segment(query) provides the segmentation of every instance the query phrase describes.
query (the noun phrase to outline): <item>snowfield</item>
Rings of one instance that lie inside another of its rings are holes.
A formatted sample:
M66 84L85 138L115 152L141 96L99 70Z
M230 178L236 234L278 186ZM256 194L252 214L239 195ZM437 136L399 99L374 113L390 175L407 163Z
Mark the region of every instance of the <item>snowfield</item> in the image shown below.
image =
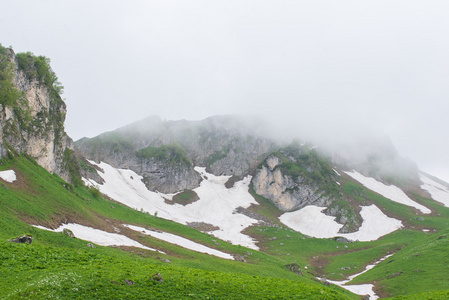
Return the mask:
M72 223L64 224L54 230L42 226L36 225L32 225L37 228L55 232L62 232L64 228L71 230L75 236L77 238L94 243L99 245L106 246L131 246L154 251L160 252L165 254L164 252L145 246L123 235L115 233L111 233L78 224Z
M193 241L180 236L165 232L150 231L144 228L132 225L123 224L123 226L127 227L135 231L141 232L145 234L156 238L194 251L208 254L216 256L222 258L229 259L233 260L235 258L229 254L197 243Z
M373 178L365 176L355 171L351 172L345 171L345 173L362 184L362 185L371 190L381 195L386 198L398 203L413 207L421 211L422 213L427 214L431 213L431 210L424 206L416 202L411 199L399 188L393 185L386 185L380 182Z
M449 188L439 183L424 175L420 174L420 178L423 183L421 186L421 188L427 191L435 201L442 203L444 206L449 207Z
M280 221L289 227L306 235L318 238L330 238L338 236L344 237L351 240L368 241L376 240L382 236L390 233L402 227L401 221L387 216L376 206L372 205L362 207L360 214L363 220L362 224L357 232L349 233L337 233L344 226L335 221L335 217L326 215L322 211L326 208L309 205L297 211L287 212L280 216Z
M4 180L5 181L12 183L13 182L17 179L16 176L15 171L13 170L7 170L5 171L0 171L0 178Z
M89 162L101 168L104 172L97 171L104 180L104 184L99 184L92 180L83 179L86 184L98 187L100 191L115 200L127 206L153 214L157 213L157 216L184 224L191 222L204 222L219 227L219 229L208 233L220 239L239 245L258 250L254 240L250 237L242 233L244 229L258 222L258 221L242 214L234 213L235 209L240 206L246 208L253 204L258 204L248 192L251 176L247 176L243 180L236 182L232 188L228 189L224 185L231 176L216 176L207 172L201 167L195 167L195 171L199 173L203 179L199 187L194 190L201 199L185 206L178 204L172 205L165 203L164 197L171 200L173 196L149 191L142 181L143 177L130 170L116 169L102 161L99 165L90 160Z

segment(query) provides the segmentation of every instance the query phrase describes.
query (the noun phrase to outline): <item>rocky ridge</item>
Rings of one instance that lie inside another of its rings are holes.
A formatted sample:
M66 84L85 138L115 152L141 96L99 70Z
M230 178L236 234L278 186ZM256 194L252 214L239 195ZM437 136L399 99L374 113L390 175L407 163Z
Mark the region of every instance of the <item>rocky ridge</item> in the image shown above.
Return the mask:
M162 122L159 118L152 117L112 132L106 133L91 139L84 138L76 142L75 146L78 153L97 162L103 161L117 168L128 168L143 176L145 184L150 189L166 193L172 193L188 189L192 189L199 186L201 178L194 170L194 166L206 166L209 171L216 175L232 175L241 178L251 172L273 148L275 144L267 138L256 135L244 126L245 121L241 118L228 116L219 116L200 121L174 121Z

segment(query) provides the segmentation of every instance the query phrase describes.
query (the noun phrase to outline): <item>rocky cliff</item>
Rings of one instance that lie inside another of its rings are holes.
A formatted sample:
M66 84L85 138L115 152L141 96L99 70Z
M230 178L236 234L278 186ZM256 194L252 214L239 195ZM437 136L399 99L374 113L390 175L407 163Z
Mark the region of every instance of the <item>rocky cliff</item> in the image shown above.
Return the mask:
M333 169L329 160L309 146L295 142L288 146L281 148L269 155L263 163L257 169L251 183L253 188L256 193L270 200L279 209L283 211L290 211L297 210L309 205L313 205L327 208L323 212L328 215L336 217L337 222L344 225L340 230L341 233L355 232L360 226L362 221L358 213L353 206L349 204L343 195L339 185L336 180L337 174Z
M273 142L257 134L245 119L233 116L217 116L201 121L172 121L164 122L156 117L151 117L112 132L106 133L91 139L82 139L76 142L76 150L84 156L97 162L103 161L117 168L128 168L143 176L148 188L166 193L195 188L199 185L201 178L194 170L194 166L205 166L212 173L216 175L233 175L240 178L251 172L274 147Z
M61 88L55 75L49 65L49 60L41 56L37 57L30 53L20 53L16 55L12 49L5 48L0 45L0 88L1 92L0 105L0 156L8 155L8 151L27 154L36 160L36 162L50 172L56 173L66 180L71 181L70 173L67 166L68 162L71 158L73 143L64 130L64 123L66 112L66 106L60 96Z
M338 186L335 181L335 175L328 161L320 158L318 154L307 146L297 144L293 144L288 147L282 148L269 156L258 168L252 180L252 184L255 192L260 195L270 200L282 211L289 211L299 209L307 205L327 206L336 199L341 197Z

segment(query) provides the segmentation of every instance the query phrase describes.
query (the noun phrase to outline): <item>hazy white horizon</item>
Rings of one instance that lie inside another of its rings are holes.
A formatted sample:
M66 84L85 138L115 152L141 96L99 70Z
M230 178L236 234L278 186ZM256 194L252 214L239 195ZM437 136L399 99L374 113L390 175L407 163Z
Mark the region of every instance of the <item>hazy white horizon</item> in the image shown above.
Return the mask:
M357 134L366 130L388 135L402 155L416 161L422 170L449 181L449 140L447 135L449 106L449 1L282 1L131 1L77 1L67 2L52 0L41 2L28 0L16 1L1 0L3 13L0 22L0 44L13 47L16 52L30 51L50 58L54 69L65 89L64 97L68 107L66 130L72 138L91 137L153 115L166 119L180 119L197 120L220 114L254 114L262 116L271 122L288 124L291 129L299 132L334 137Z

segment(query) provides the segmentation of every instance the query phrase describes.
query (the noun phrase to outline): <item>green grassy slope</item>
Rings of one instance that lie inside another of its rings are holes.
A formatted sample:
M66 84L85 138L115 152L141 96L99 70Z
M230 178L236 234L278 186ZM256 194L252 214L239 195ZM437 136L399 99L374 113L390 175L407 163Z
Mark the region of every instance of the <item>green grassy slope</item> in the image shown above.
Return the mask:
M389 253L396 253L372 270L356 278L352 283L375 283L377 294L384 296L397 296L401 299L444 299L449 289L449 280L446 276L449 264L449 210L434 201L418 195L412 196L435 212L430 215L418 215L410 208L384 198L349 180L342 180L342 190L345 197L363 205L374 203L391 216L401 219L406 227L372 242L339 243L332 239L318 239L307 237L284 226L277 221L278 210L267 200L257 196L260 205L252 208L274 222L271 226L263 225L252 227L246 231L260 240L261 252L238 246L234 246L186 226L137 211L102 197L96 190L69 185L56 175L51 175L25 155L0 161L0 170L14 169L18 180L10 184L0 180L0 292L0 298L110 298L121 299L137 297L148 298L245 299L249 298L260 299L346 299L359 297L334 286L326 286L315 280L315 276L338 280L355 273ZM41 225L54 228L70 221L114 233L114 227L125 223L154 228L180 235L210 247L229 253L241 255L251 252L246 258L248 263L227 260L189 250L130 230L121 232L140 243L168 253L164 254L130 247L104 247L88 248L85 241L35 228L29 224ZM35 239L32 245L13 244L6 240L26 233L31 234ZM285 265L296 262L302 267L303 277L286 270ZM165 282L156 282L150 278L158 272L163 276ZM124 280L131 280L136 284L128 285ZM423 228L430 229L428 233L422 232ZM170 264L161 259L170 259Z
M18 179L12 183L0 181L0 279L0 298L97 298L120 299L141 298L248 299L345 299L358 297L337 287L328 287L308 276L301 277L285 269L285 265L291 261L239 246L234 246L188 227L134 210L101 197L96 191L70 185L55 175L51 175L29 158L22 156L1 160L0 170L14 169ZM35 228L31 224L54 228L69 221L112 232L114 226L125 223L154 228L177 234L225 252L242 255L249 250L253 254L247 257L248 263L226 260L188 250L153 238L129 231L123 233L147 246L165 251L168 255L130 247L103 247L89 248L86 241ZM7 240L27 233L35 237L32 245L11 243ZM159 272L165 280L160 283L150 278ZM166 263L161 259L169 259L172 263ZM125 280L135 282L130 286Z
M420 214L410 207L396 203L369 190L348 178L340 178L344 198L349 199L354 203L361 205L375 204L389 216L402 220L404 228L371 242L357 242L346 244L337 242L333 239L316 239L305 236L281 225L277 227L263 226L250 228L247 232L261 240L260 247L266 252L286 261L296 262L302 266L308 265L305 275L318 276L334 280L344 280L347 276L361 272L368 265L374 263L388 254L396 253L392 257L381 263L372 270L354 279L350 284L375 283L375 291L382 296L389 296L410 295L412 300L414 294L419 300L421 293L428 292L428 297L435 295L446 295L449 288L449 277L445 275L449 270L449 262L447 256L449 252L449 209L435 201L412 192L409 193L414 199L432 210L432 214L426 215ZM262 207L255 207L254 210L275 221L277 214L276 209L266 204L267 200L259 196L256 198ZM430 231L423 233L423 228Z

